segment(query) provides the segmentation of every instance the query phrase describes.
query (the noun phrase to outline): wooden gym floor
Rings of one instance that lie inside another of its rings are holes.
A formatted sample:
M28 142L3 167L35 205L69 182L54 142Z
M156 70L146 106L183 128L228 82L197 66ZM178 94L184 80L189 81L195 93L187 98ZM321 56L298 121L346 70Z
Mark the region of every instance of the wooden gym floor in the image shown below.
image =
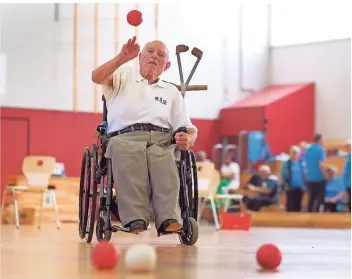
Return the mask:
M122 258L116 270L102 272L96 271L90 262L90 253L92 246L96 242L95 237L92 244L87 244L79 238L76 224L63 224L60 231L56 230L55 224L43 224L41 231L34 227L23 226L18 230L11 226L2 226L1 241L1 278L8 279L96 279L120 278L133 279L201 279L286 278L333 278L346 279L351 277L351 230L307 229L253 228L248 232L232 231L224 231L216 232L213 227L202 225L200 229L200 236L196 245L192 247L180 246L177 235L171 235L157 238L154 229L136 236L123 233L114 233L111 241L123 252L127 247L135 243L146 242L156 247L158 258L158 268L154 273L147 275L138 275L130 274L124 269ZM277 272L261 272L256 264L255 255L256 249L262 244L269 242L275 243L283 252L283 261Z

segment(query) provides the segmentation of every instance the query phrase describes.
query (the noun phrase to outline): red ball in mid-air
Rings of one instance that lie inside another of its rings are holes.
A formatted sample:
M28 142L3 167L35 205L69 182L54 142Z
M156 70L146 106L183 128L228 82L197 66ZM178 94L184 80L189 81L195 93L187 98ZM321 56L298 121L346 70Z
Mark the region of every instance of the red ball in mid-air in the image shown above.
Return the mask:
M141 11L135 10L131 10L127 15L127 20L129 24L133 26L137 26L141 24L143 20Z
M101 269L112 269L118 264L119 258L119 253L111 243L106 241L103 241L99 243L93 248L91 255L91 259L96 268Z
M281 252L278 248L278 247L273 244L264 244L257 250L256 257L258 264L264 269L275 269L281 264L282 256Z

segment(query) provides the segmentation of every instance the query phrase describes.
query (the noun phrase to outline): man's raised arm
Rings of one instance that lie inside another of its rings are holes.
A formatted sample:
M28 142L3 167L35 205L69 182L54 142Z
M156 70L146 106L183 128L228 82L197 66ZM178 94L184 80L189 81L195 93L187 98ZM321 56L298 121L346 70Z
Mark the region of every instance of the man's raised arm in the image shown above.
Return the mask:
M100 66L94 70L93 69L92 76L92 81L97 84L108 86L113 86L113 79L114 81L113 74L119 67L138 56L140 50L140 46L136 42L136 37L131 38L133 39L129 39L127 43L123 47L120 53L116 57Z

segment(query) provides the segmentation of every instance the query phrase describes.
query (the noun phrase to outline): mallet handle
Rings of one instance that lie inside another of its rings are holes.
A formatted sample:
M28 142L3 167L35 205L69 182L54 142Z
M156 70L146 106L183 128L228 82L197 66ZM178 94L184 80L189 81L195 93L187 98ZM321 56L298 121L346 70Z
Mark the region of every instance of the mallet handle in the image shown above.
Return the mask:
M186 87L186 91L206 91L208 88L208 86L206 85L187 85ZM174 84L178 89L179 90L181 91L181 86L179 85Z

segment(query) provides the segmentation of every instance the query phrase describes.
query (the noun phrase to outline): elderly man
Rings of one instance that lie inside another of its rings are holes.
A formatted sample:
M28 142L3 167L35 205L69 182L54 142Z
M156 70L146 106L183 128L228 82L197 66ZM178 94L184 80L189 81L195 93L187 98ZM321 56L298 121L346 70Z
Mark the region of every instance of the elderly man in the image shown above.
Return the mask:
M182 150L187 150L194 144L197 134L197 129L191 122L186 112L184 101L182 96L176 87L161 80L160 75L170 67L168 48L160 41L154 41L147 43L140 53L140 47L136 42L136 37L132 37L123 47L121 51L116 57L97 68L92 73L92 79L94 83L102 85L108 112L108 131L109 141L105 156L111 159L116 190L121 224L133 233L145 231L149 223L150 212L149 210L151 197L155 218L156 229L161 233L179 231L182 227L178 202L179 194L179 178L174 155L176 145ZM136 58L139 55L139 70L135 71L123 64ZM188 129L187 133L180 132L175 135L175 146L172 142L172 135L180 126Z
M278 182L278 178L274 175L271 175L271 168L267 165L259 165L258 173L253 175L247 183L246 188L258 194L251 198L244 197L244 201L248 209L252 211L259 211L263 207L268 206L279 203L279 198L280 186Z

